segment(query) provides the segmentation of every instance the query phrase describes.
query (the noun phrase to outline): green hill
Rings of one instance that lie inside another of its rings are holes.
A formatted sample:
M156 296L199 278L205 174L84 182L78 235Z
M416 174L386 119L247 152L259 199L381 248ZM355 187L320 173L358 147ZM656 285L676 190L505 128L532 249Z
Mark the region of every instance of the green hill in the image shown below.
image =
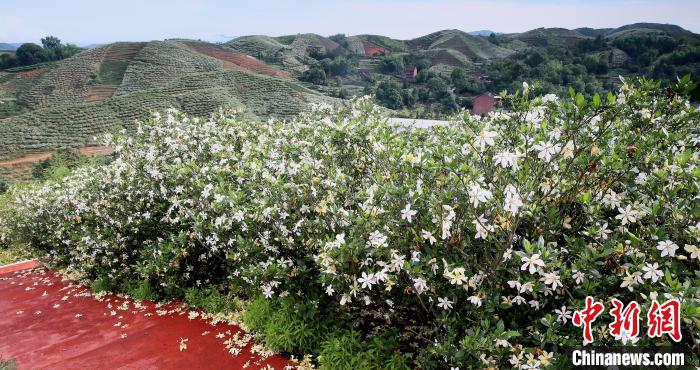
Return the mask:
M133 127L134 120L147 118L151 112L173 107L198 116L207 116L222 106L246 110L250 116L292 117L316 102L332 102L333 99L304 88L292 80L287 73L251 57L221 46L188 40L169 40L144 43L116 43L84 51L68 59L20 71L0 73L0 99L15 102L20 107L16 114L0 120L0 157L18 156L24 153L57 148L78 147L93 144L95 136L110 130Z

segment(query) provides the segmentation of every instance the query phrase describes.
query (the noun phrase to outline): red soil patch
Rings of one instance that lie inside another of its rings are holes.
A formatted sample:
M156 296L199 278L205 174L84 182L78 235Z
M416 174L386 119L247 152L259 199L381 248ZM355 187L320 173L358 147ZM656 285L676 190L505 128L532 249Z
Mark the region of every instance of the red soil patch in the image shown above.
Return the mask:
M22 165L31 164L50 158L54 153L54 151L48 151L46 152L40 152L9 160L0 161L0 167L9 168ZM101 146L94 146L92 147L85 147L71 150L77 151L86 155L107 155L113 153L113 148Z
M253 73L271 76L280 78L291 79L291 74L287 72L266 64L251 56L233 51L223 47L207 44L195 42L182 42L187 46L194 51L220 60L224 63L224 67L228 69L248 71Z
M107 155L112 154L114 150L112 147L104 146L90 146L92 147L88 147L78 148L77 151L82 154L87 155Z
M152 302L138 302L132 299L112 295L96 296L89 288L64 279L43 267L8 273L0 271L0 352L4 358L15 359L18 368L113 369L119 368L140 369L260 369L269 366L279 370L292 363L287 359L276 355L265 358L253 351L254 344L239 327L202 318L199 311L189 311L177 302L158 306ZM233 348L241 351L235 356L224 342L244 338Z
M47 70L46 69L45 67L39 67L41 68L37 68L27 71L25 71L19 72L19 78L24 79L32 79L37 77Z
M366 56L374 57L375 56L383 55L387 54L387 50L384 48L378 45L368 41L363 41L363 46L365 53Z
M96 84L98 85L91 85L89 89L88 95L86 99L87 102L95 101L104 100L111 97L114 93L118 87L118 85Z

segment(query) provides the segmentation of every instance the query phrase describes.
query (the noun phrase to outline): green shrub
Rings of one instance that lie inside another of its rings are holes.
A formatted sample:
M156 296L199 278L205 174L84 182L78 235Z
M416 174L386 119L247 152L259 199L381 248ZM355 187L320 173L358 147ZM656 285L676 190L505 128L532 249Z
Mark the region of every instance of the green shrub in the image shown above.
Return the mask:
M12 235L23 236L48 263L66 266L117 287L145 280L162 296L183 296L191 288L210 288L245 299L255 298L244 318L247 326L275 350L325 355L324 366L366 366L356 357L373 356L386 367L407 365L426 369L504 367L567 362L559 349L581 343L581 332L567 316L582 308L587 295L602 300L649 302L650 298L681 300L683 346L698 340L700 210L700 113L681 96L691 86L686 79L672 95L653 82L624 83L619 93L588 98L571 90L570 97L536 96L528 85L513 96L502 95L504 110L482 117L458 114L451 124L424 129L391 126L368 98L360 99L345 107L321 106L290 121L271 120L262 122L218 115L207 122L170 110L142 125L130 136L108 137L104 144L117 147L117 159L107 166L81 169L61 180L14 192L11 219L2 222ZM608 316L594 323L596 345L616 345L626 338L608 335ZM343 342L355 343L353 330L363 344L348 355L333 353ZM637 345L669 345L671 339L642 337Z
M367 342L355 331L347 332L335 333L322 343L319 359L319 369L338 370L376 370L387 369L406 370L410 369L409 362L401 353L395 352L398 347L396 340L396 333L391 332L374 336Z
M207 287L203 288L190 288L185 291L185 302L190 306L209 312L222 312L226 313L235 311L239 308L235 299L229 295L224 295L214 287Z
M260 333L267 347L280 352L298 352L306 354L317 354L323 340L334 326L340 326L343 322L332 322L329 317L322 317L318 314L318 310L311 304L284 298L270 300L263 298L257 298L247 306L243 318L246 327L254 333Z
M14 360L5 360L1 358L0 359L0 370L17 370L16 363Z

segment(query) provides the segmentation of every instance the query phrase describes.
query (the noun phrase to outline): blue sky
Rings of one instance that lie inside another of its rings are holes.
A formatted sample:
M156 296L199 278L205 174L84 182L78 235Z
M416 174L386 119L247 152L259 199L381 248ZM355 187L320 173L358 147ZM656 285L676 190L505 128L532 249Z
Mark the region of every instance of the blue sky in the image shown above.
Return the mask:
M258 0L238 1L210 0L120 0L116 1L82 0L1 0L0 5L0 42L38 41L43 35L52 34L68 42L83 44L119 41L135 41L182 37L216 41L224 41L236 36L255 34L279 35L311 32L327 35L338 33L354 34L367 33L381 34L402 39L412 38L442 29L455 28L467 31L487 29L503 32L520 32L539 27L613 27L636 22L652 22L677 24L694 32L700 32L700 0L612 0L562 1L540 0L527 1L507 0L356 0L334 1L311 0L305 1Z

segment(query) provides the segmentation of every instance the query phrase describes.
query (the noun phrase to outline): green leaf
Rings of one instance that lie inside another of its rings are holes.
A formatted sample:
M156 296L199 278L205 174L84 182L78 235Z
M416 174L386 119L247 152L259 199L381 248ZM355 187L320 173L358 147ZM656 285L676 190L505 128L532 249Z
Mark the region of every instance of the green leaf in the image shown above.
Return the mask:
M607 96L607 100L609 104L613 104L615 103L617 99L615 95L610 92L608 92Z
M593 102L592 100L593 107L594 109L598 109L600 105L601 100L599 95L597 92L593 97Z

